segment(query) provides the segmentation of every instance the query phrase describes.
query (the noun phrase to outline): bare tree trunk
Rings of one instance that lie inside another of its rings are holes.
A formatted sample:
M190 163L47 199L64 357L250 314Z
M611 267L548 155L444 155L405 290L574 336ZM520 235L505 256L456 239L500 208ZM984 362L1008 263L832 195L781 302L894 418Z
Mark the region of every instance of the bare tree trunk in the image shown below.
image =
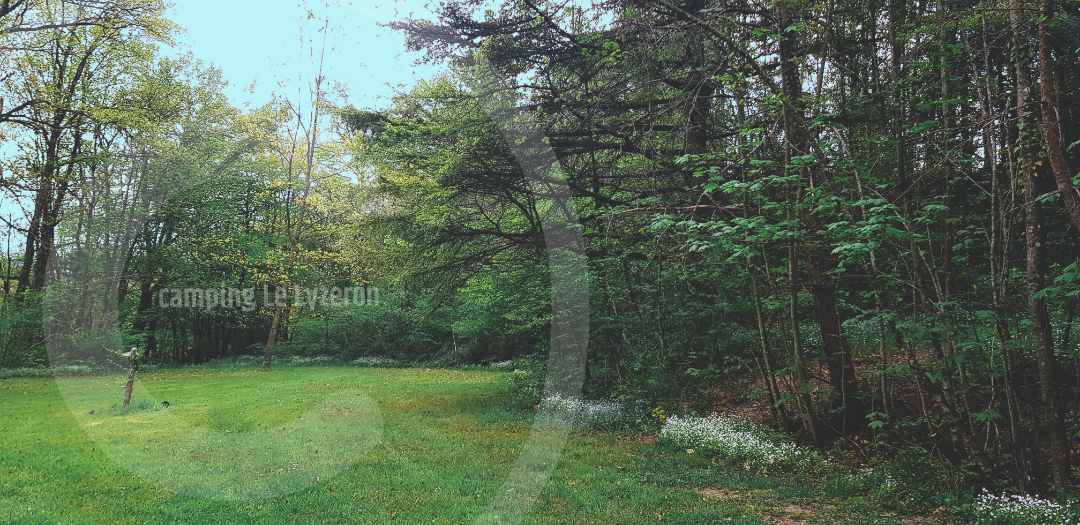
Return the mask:
M1052 329L1045 297L1034 296L1045 287L1043 271L1041 221L1038 198L1033 178L1029 177L1024 182L1026 207L1025 224L1027 280L1026 285L1029 312L1035 344L1040 390L1040 424L1049 437L1051 446L1051 463L1055 485L1064 486L1069 480L1069 452L1059 405L1055 399L1055 384L1054 373L1055 361Z
M275 313L272 322L267 345L267 349L263 363L263 366L269 366L272 358L273 350L275 344L284 306L283 302L278 304L276 300ZM286 286L286 297L288 289Z
M1021 10L1020 0L1009 0L1009 13L1015 53L1013 60L1016 85L1017 124L1016 148L1010 144L1009 151L1016 151L1013 188L1017 187L1015 180L1023 181L1025 189L1025 202L1034 202L1034 172L1033 155L1034 151L1033 128L1035 121L1031 105L1032 97L1032 74L1028 67L1029 57L1025 50L1029 35L1029 25ZM1010 431L1020 465L1027 465L1027 448L1017 421L1020 407L1015 394L1015 380L1013 376L1014 354L1008 344L1011 336L1006 320L1004 289L996 300L999 309L997 327L1002 344L1003 367L1005 371L1006 392L1010 418ZM1038 306L1029 303L1029 313L1037 315ZM1024 246L1029 247L1034 239L1028 239L1026 234ZM1007 259L1003 257L1002 272L1006 272ZM1025 206L1025 225L1027 226L1029 211ZM1024 472L1018 468L1022 484L1025 478ZM1008 227L1004 216L1002 220L1003 230ZM1032 182L1030 192L1028 180ZM1041 308L1045 312L1045 302Z
M795 358L798 396L806 416L804 424L816 446L821 444L817 434L817 425L811 397L807 390L809 383L805 360L802 351L802 345L801 330L799 326L798 303L798 287L796 286L797 254L794 243L789 245L789 285L790 289L789 308L789 313L792 331L793 354Z
M841 405L844 409L843 419L846 433L846 422L851 421L859 424L864 411L858 399L854 397L858 390L850 347L841 330L841 324L836 296L836 285L827 273L828 267L825 256L820 249L810 249L808 255L810 269L809 274L809 284L815 303L815 317L820 328L826 362L829 373L830 385L840 397Z
M1024 183L1026 209L1025 222L1028 249L1027 264L1027 290L1035 340L1041 399L1040 422L1050 438L1052 467L1054 484L1060 487L1069 484L1071 476L1071 462L1069 444L1065 429L1062 406L1056 400L1056 387L1054 375L1055 361L1052 329L1044 298L1035 299L1033 295L1044 287L1039 208L1033 177L1026 177ZM1042 0L1040 11L1041 18L1038 29L1038 47L1044 145L1062 199L1075 226L1080 230L1080 195L1072 184L1070 171L1065 158L1059 122L1059 105L1055 80L1050 31L1047 24L1053 19L1055 8L1053 0Z
M781 398L772 368L769 353L769 347L765 321L763 316L760 292L756 276L756 270L752 259L748 259L747 269L750 275L754 297L754 305L759 336L760 349L762 354L762 375L770 394L771 401L770 406L770 411L776 424L786 426L787 418L783 408L780 404Z
M311 99L311 111L307 123L303 122L304 117L299 107L291 107L296 117L296 126L289 151L279 153L287 165L287 171L291 184L296 160L297 134L303 133L304 146L303 167L303 191L299 198L300 203L294 223L291 217L291 201L286 200L286 230L290 245L289 261L285 275L285 289L287 299L297 257L300 252L300 243L307 211L307 199L310 195L315 169L315 152L318 142L323 99L321 86L324 81L322 74L322 61L310 91ZM263 366L270 366L273 349L280 324L286 301L276 305L275 314L273 319ZM322 53L325 53L325 41ZM293 190L290 184L290 195Z
M31 279L31 286L37 290L45 286L45 276L55 239L56 228L59 223L59 219L64 198L66 197L67 181L62 179L56 186L56 193L49 196L49 200L41 217L36 259L33 269L33 275Z
M1080 230L1080 191L1072 184L1072 175L1066 159L1060 123L1060 107L1055 76L1053 53L1049 24L1055 15L1055 7L1054 0L1042 0L1040 11L1041 20L1038 25L1038 40L1039 76L1041 93L1044 145L1054 177L1062 199L1074 225ZM1055 468L1055 480L1057 476Z
M19 273L16 294L21 293L29 288L31 272L33 266L36 243L38 239L42 213L47 201L46 196L51 190L51 182L42 178L35 197L34 210L27 232L24 250L23 263Z

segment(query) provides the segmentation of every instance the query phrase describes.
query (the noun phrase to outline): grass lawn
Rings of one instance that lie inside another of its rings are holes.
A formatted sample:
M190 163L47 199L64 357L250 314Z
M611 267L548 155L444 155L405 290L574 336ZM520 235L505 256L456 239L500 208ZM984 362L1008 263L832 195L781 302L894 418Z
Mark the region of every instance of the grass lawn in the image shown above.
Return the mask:
M525 448L534 413L507 404L502 372L328 367L266 369L189 369L143 372L130 410L121 410L124 376L0 380L0 523L208 523L499 523L487 510L506 497L504 484ZM555 468L524 522L539 524L624 524L656 522L698 524L822 523L899 524L899 518L875 514L863 500L824 502L817 481L731 473L702 457L660 447L643 439L624 439L611 434L571 434Z

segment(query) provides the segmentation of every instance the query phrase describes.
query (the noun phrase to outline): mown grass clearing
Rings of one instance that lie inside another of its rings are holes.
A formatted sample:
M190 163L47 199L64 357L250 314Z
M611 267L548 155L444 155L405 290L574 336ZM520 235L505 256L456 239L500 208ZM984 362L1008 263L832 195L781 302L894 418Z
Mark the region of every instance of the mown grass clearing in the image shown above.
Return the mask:
M508 405L500 372L324 367L268 369L186 369L143 373L131 410L121 410L122 377L0 380L0 523L475 523L496 497L527 440L534 412ZM648 440L623 439L611 434L573 434L525 524L630 523L710 523L900 523L899 519L875 515L864 502L824 505L816 482L805 480L741 474L722 469L701 456L659 447ZM304 423L317 419L352 422L355 436L330 425L327 440L312 431L305 440L288 441L289 430L302 433ZM203 444L212 447L249 446L250 458L207 458L213 451L186 448ZM352 398L371 398L382 427L372 426L373 413L361 403L351 408L325 403L344 392ZM201 483L219 493L191 497L190 487ZM207 471L203 480L191 480L203 467L228 470ZM266 485L270 491L258 499L248 498ZM314 458L319 454L331 458L328 464ZM267 478L285 480L267 486ZM335 468L333 458L347 463Z

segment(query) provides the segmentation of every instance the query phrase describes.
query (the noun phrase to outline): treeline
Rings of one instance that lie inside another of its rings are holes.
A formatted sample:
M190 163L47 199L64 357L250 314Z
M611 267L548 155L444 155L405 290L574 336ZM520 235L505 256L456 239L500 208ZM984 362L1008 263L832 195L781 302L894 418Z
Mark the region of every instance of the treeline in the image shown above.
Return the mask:
M364 234L359 224L366 213L389 205L374 189L374 175L354 153L354 134L338 125L328 80L315 68L307 100L278 99L263 107L242 111L225 100L222 73L191 57L170 58L158 46L171 42L177 28L165 17L166 4L151 1L108 3L78 0L58 3L18 2L0 7L0 55L9 71L0 81L0 121L6 146L0 189L4 205L4 253L0 263L0 368L47 366L127 367L127 350L136 346L141 363L184 365L255 354L271 362L275 351L298 356L333 356L340 359L389 355L401 362L438 359L451 363L512 359L519 346L535 347L539 329L490 315L461 298L449 302L403 270L377 273L372 258L359 246ZM179 289L258 290L257 308L161 305L160 292ZM382 288L380 302L296 304L296 293L309 289L359 288ZM266 301L262 290L280 290L288 300Z

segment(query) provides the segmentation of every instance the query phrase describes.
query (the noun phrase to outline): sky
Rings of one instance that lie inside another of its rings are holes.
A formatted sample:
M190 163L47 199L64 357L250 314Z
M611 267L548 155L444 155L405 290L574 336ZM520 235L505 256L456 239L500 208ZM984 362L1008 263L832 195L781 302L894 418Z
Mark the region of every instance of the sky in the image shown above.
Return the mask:
M322 47L321 34L315 32L327 18L330 22L323 68L324 76L346 86L349 92L348 102L359 108L385 108L395 89L407 90L419 79L433 77L441 72L439 67L414 65L419 53L406 53L403 35L377 24L409 16L434 19L422 0L335 0L328 4L313 0L176 0L169 18L185 29L171 51L176 53L190 51L194 56L219 67L230 84L226 94L234 104L258 106L270 101L274 92L295 99L317 69L311 55Z

